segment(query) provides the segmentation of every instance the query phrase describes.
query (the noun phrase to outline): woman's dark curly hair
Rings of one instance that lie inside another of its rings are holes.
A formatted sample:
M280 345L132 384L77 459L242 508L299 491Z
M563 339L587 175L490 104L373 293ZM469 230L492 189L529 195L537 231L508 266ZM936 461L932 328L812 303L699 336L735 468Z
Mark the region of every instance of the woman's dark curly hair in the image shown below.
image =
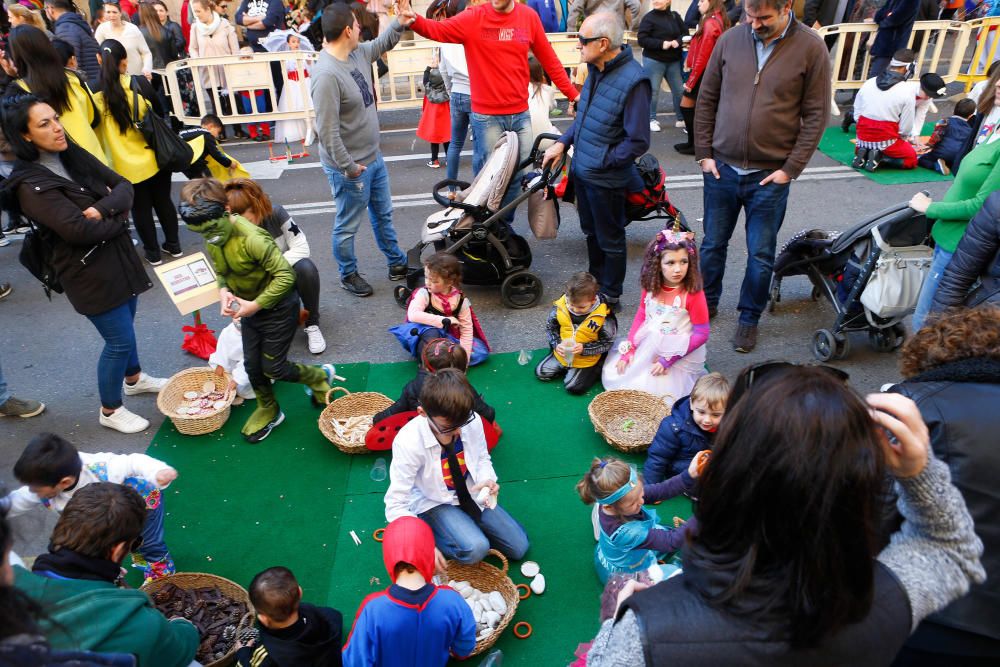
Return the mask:
M985 305L972 309L960 308L952 309L937 317L929 319L925 326L914 334L903 346L900 359L900 371L904 378L910 378L947 363L972 358L986 358L1000 360L1000 307L993 305Z

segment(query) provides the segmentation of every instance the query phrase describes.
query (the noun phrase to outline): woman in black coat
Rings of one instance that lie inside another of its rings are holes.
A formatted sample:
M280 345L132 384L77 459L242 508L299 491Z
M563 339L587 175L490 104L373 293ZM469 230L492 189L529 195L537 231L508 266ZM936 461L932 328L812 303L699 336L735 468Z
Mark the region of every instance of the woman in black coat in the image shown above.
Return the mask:
M935 292L931 309L932 313L959 306L975 307L983 303L1000 304L1000 192L995 192L988 196L979 212L972 218L947 267Z
M968 667L1000 664L1000 491L996 481L1000 475L1000 453L996 436L1000 428L1000 307L989 305L978 308L955 310L933 320L911 337L901 351L901 371L906 380L892 390L914 399L929 430L933 453L949 466L952 481L962 494L984 547L982 562L987 574L986 583L974 584L968 594L921 622L897 658L894 667L922 667L932 665Z
M6 98L4 105L4 131L18 160L3 187L16 196L24 215L39 226L41 235L51 246L51 264L73 308L91 321L106 342L98 363L98 380L101 403L100 424L128 434L142 431L149 427L148 421L123 407L122 394L157 393L167 381L141 372L133 323L139 294L153 287L133 246L128 226L128 216L133 194L131 184L76 144L69 143L53 107L28 94Z

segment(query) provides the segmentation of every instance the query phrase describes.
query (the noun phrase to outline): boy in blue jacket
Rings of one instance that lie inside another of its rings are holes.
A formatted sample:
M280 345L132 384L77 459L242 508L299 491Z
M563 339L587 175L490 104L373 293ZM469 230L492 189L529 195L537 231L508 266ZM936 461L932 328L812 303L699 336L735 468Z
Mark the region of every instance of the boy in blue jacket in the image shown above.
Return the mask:
M343 662L346 667L377 665L381 667L444 667L451 657L462 659L470 655L476 645L476 623L470 607L459 593L446 586L438 586L431 582L437 564L434 536L430 526L417 517L405 516L393 520L385 530L383 541L383 558L386 569L394 583L388 589L367 596L359 608L353 627L343 650Z
M670 415L663 419L648 451L646 463L643 468L643 477L647 484L654 484L666 480L687 470L693 457L700 451L711 448L714 435L725 412L730 389L728 381L720 373L714 372L703 376L696 382L690 395L675 402Z
M936 124L929 143L933 147L929 152L918 157L918 165L945 175L949 175L953 169L956 160L963 149L969 136L972 132L970 121L977 111L976 101L967 98L960 101L955 106L953 115L949 118L940 120Z

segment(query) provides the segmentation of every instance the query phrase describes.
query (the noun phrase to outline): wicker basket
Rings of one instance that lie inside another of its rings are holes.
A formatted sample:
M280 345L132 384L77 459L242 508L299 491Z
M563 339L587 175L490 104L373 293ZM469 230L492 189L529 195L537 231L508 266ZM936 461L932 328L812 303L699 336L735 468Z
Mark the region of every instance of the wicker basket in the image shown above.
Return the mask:
M249 611L241 620L237 628L237 636L245 629L253 627L255 615L254 610L247 591L241 586L230 580L216 575L205 573L178 573L146 583L140 589L152 596L167 584L171 584L183 590L191 590L203 588L214 588L235 601L244 603ZM226 655L216 661L205 663L205 667L227 667L235 663L236 650L235 646Z
M489 649L498 639L515 615L519 600L518 592L513 582L507 575L509 565L506 556L491 548L487 554L497 557L502 563L502 570L484 561L474 564L462 564L456 561L447 561L446 572L449 580L458 581L466 581L475 588L484 593L496 591L502 595L507 606L507 610L494 631L488 638L478 641L469 657L477 655Z
M600 434L612 447L626 453L643 451L649 447L661 422L670 412L672 397L661 398L647 392L635 390L610 390L597 395L591 402L588 408L589 415L596 432ZM630 422L627 427L623 427L626 422Z
M321 413L318 421L320 430L326 438L332 442L338 449L348 454L359 454L368 452L364 442L358 443L349 442L335 431L330 423L334 419L345 419L361 416L373 416L394 404L393 400L383 394L375 392L360 392L352 393L341 387L335 387L327 393L328 404ZM346 394L335 400L330 400L333 393L338 391Z
M232 378L227 374L220 376L211 369L204 366L180 371L169 379L166 386L159 393L157 399L157 407L165 416L169 417L178 431L187 435L200 435L210 433L222 427L229 417L232 402L236 394L235 390L227 391ZM216 390L224 393L225 407L213 414L199 416L183 415L174 411L185 401L184 393L190 391L201 392L206 381L211 381L215 384Z

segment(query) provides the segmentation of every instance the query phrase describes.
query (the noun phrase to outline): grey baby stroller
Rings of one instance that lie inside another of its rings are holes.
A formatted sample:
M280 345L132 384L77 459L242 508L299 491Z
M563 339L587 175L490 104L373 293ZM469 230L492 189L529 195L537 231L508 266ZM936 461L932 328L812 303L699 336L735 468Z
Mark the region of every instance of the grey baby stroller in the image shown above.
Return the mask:
M805 275L811 280L813 301L825 296L835 310L833 327L815 330L812 342L813 353L821 361L846 358L850 351L849 332L867 332L871 347L880 352L890 352L901 346L906 335L902 320L914 310L919 292L931 264L930 222L904 203L900 203L867 217L841 233L813 229L797 233L783 248L775 262L770 290L769 311L773 312L780 301L782 280L788 276Z
M487 161L472 183L448 179L434 185L433 198L445 209L427 217L418 243L406 253L408 268L405 285L397 286L393 295L400 307L406 307L412 292L423 284L422 253L429 247L455 255L463 264L463 283L474 285L499 285L501 299L507 307L518 309L533 307L540 299L543 292L542 281L538 275L529 270L532 260L531 249L526 239L510 230L503 217L537 192L551 186L561 169L561 163L527 176L518 197L501 208L502 199L514 175L540 162L543 154L538 145L545 140L558 140L558 135L542 134L536 137L529 155L523 162L518 163L518 138L515 132L506 132L496 143ZM450 200L441 190L459 188Z

